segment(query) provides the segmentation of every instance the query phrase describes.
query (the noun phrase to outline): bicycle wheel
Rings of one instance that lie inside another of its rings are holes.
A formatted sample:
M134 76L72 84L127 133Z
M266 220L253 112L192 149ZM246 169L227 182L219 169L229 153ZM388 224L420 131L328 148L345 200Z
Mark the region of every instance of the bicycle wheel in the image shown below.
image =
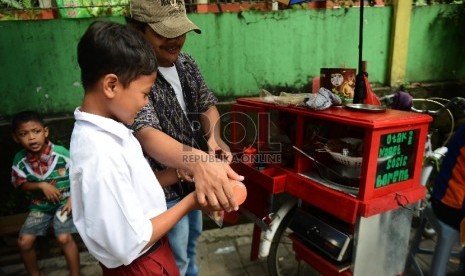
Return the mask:
M293 276L302 275L309 276L318 275L320 274L316 271L304 261L297 261L292 246L292 242L289 237L289 234L293 232L288 227L296 210L295 206L283 219L276 232L272 240L269 254L267 260L268 270L269 276Z
M454 131L455 125L454 117L452 113L449 109L446 109L446 112L443 112L433 117L433 120L430 124L429 128L429 132L431 135L431 141L433 150L439 147L446 145L452 136ZM415 99L414 97L413 102L413 108L417 111L423 112L432 111L436 111L442 108L450 100L442 98L421 98Z

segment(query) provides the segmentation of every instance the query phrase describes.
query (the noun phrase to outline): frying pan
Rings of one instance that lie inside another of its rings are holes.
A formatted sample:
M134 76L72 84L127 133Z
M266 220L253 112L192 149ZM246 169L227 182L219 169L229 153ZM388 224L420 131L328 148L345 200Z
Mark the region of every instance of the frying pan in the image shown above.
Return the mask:
M322 163L310 155L294 145L293 144L293 148L308 158L313 161L317 168L318 172L323 179L327 180L336 184L350 187L354 187L358 188L360 183L360 175L361 171L360 168L349 167L341 164L337 163L332 164L331 167Z

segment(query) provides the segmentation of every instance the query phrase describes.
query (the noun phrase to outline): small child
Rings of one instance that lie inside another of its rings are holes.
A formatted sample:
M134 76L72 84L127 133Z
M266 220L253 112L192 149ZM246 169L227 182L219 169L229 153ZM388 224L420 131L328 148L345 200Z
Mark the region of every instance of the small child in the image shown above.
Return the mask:
M78 248L71 234L77 232L71 217L71 206L69 172L69 151L65 148L54 144L48 140L49 131L40 115L33 111L24 111L15 115L12 120L13 139L24 148L15 155L12 167L12 184L17 188L32 193L32 198L29 208L30 212L19 233L18 243L22 259L29 275L40 275L34 244L37 236L45 236L49 226L53 221L54 232L58 242L66 258L71 275L79 276L80 264Z
M167 210L163 191L155 175L144 156L140 144L131 131L125 126L132 124L138 111L148 103L148 95L157 75L157 62L151 47L141 34L121 24L102 21L96 21L91 24L80 40L77 51L78 61L81 71L81 79L85 91L82 105L76 109L74 114L76 120L71 139L71 163L70 174L73 211L75 224L90 253L100 262L104 275L180 275L169 244L165 235L182 217L192 210L201 208L196 199L195 192L188 195L175 206ZM172 182L176 180L175 169L170 170Z

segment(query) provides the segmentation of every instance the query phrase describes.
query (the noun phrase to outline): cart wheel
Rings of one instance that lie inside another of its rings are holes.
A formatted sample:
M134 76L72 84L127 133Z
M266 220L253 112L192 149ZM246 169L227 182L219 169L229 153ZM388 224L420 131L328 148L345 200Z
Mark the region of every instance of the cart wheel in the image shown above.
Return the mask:
M269 254L267 258L268 270L268 275L273 276L295 276L299 275L312 276L321 275L311 267L304 261L297 261L292 246L292 242L289 237L289 234L293 232L288 227L292 219L297 207L295 207L286 214L273 237Z

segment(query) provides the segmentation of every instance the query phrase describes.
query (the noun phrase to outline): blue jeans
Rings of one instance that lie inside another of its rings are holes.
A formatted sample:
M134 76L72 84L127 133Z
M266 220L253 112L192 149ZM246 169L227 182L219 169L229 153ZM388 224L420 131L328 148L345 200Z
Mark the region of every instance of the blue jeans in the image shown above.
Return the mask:
M194 210L189 213L180 220L168 233L169 239L177 265L180 271L180 276L198 276L198 268L195 261L197 250L197 241L202 231L202 212L199 210ZM167 207L170 208L180 201L180 199L174 199L176 200L167 201Z

